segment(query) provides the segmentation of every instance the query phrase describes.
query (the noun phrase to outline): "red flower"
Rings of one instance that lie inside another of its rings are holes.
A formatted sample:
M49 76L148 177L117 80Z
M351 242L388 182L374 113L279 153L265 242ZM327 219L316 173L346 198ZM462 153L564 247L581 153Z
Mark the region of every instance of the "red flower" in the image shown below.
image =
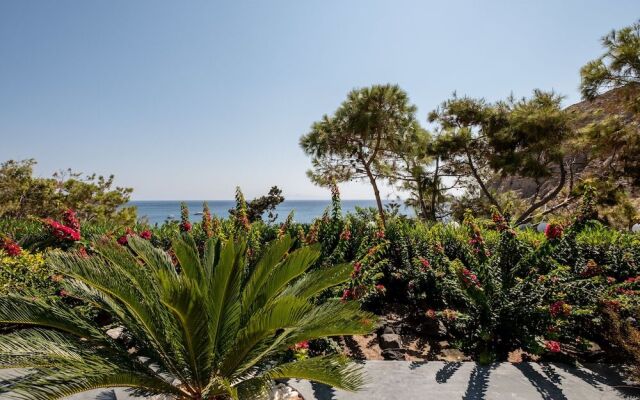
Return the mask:
M78 249L78 253L79 257L84 258L89 258L89 254L87 252L85 247L83 246Z
M78 219L74 210L70 209L67 209L63 214L63 224L68 227L78 232L80 232L80 224Z
M625 282L630 283L635 283L637 278L631 277L629 278L627 278Z
M0 247L3 250L10 256L13 257L18 256L22 252L22 248L16 243L12 240L8 238L5 238L2 243Z
M430 268L430 263L427 259L420 257L419 256L419 260L422 266L421 269L423 271L425 271Z
M553 353L557 353L561 351L561 346L559 342L551 340L550 340L545 343L545 345L546 349Z
M349 289L345 289L343 292L343 294L341 300L344 302L352 298L352 291Z
M183 232L187 232L191 231L192 227L191 223L187 221L182 221L180 225L180 230Z
M128 243L128 235L126 234L124 234L117 239L117 243L123 246L127 245Z
M435 310L431 309L428 309L426 312L426 314L427 318L432 319L436 319L437 316Z
M358 274L361 271L362 265L360 262L355 262L353 268L353 270L354 274Z
M376 232L375 237L379 239L385 238L385 232L381 230L380 230Z
M463 283L466 287L472 287L480 288L481 286L476 274L472 273L471 271L466 268L462 268L460 275L461 279Z
M571 313L572 307L568 304L563 301L556 301L556 302L550 305L549 307L549 311L552 317L565 316L565 317L570 315Z
M544 232L545 236L548 240L553 240L558 239L562 236L563 232L563 228L562 225L554 223L549 223L546 227Z
M142 239L149 240L150 240L152 236L152 232L149 230L143 230L139 235Z
M305 341L300 342L295 344L294 346L295 350L309 349L309 342L305 340Z
M44 222L55 237L60 240L65 241L76 241L80 240L80 233L76 230L51 219L45 219Z
M340 239L346 241L350 240L351 236L351 231L348 229L344 229L346 230L343 230L340 236Z
M608 278L607 276L607 283L612 284L616 283L616 279L613 277L609 276Z
M382 292L384 292L386 289L384 285L382 284L377 284L375 287L377 291Z

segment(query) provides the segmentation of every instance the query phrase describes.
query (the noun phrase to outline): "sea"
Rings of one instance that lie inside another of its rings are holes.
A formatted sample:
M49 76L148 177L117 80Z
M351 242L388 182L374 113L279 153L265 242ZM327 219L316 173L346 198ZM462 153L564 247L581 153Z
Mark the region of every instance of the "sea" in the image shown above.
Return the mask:
M276 207L277 218L276 222L284 221L290 212L294 212L294 222L309 223L322 215L326 208L330 206L330 200L286 200ZM180 220L180 201L149 201L131 201L126 206L136 206L138 217L153 225L162 223L168 220ZM230 216L228 210L235 207L235 200L207 200L211 213L221 218ZM357 207L363 208L376 207L375 200L341 200L342 213L354 213ZM189 207L191 221L197 221L201 220L203 200L184 201ZM411 214L411 210L401 207L400 213ZM385 205L392 202L385 201Z

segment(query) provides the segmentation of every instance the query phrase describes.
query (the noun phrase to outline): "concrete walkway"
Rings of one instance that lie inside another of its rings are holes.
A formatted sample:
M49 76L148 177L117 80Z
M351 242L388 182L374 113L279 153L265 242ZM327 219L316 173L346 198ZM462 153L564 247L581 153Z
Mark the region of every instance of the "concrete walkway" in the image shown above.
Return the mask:
M640 398L640 387L629 387L615 368L598 365L590 365L580 368L559 364L546 364L524 363L517 364L501 363L490 366L481 366L471 362L454 363L436 362L415 363L403 361L369 361L364 365L369 382L365 389L357 393L348 393L305 381L290 381L289 384L298 390L306 399L327 400L332 399L343 400L423 399L446 400L461 399L472 400L487 399L558 400L631 399Z
M615 367L599 365L588 365L578 368L560 364L547 364L525 363L515 364L501 363L490 366L480 366L473 362L451 363L439 362L369 361L363 364L367 375L368 383L364 390L356 393L349 393L332 389L326 386L305 381L292 380L287 383L295 388L308 400L364 400L419 399L452 400L456 399L475 400L485 399L556 400L629 399L640 399L640 387L632 387L624 382L619 372ZM73 400L129 400L134 399L123 388L89 392L69 398ZM7 398L0 395L0 399Z

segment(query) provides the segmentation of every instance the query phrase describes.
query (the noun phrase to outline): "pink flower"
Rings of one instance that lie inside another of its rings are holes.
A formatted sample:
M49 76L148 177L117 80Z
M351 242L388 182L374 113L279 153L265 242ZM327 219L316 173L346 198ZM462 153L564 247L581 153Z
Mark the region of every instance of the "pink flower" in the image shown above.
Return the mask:
M139 235L142 239L149 240L150 240L152 236L152 232L149 230L143 230Z
M382 292L384 292L386 289L384 285L382 284L377 284L375 287L377 291Z
M545 343L545 345L546 349L553 353L559 353L561 350L561 346L559 342L551 340L550 340Z
M380 230L376 232L375 237L379 239L385 238L385 232L381 230Z
M427 318L432 319L436 319L437 316L435 310L431 309L428 309L426 312L426 314Z

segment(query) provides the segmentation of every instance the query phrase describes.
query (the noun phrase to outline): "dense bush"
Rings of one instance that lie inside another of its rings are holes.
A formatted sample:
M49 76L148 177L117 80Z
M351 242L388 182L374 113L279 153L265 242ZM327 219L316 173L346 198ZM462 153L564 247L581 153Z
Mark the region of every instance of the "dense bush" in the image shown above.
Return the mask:
M544 233L529 229L516 229L498 212L489 220L475 218L468 213L463 223L428 223L390 213L384 226L375 210L359 209L353 214L343 215L338 191L334 188L331 205L321 217L309 224L295 224L292 213L282 224L269 224L259 220L252 222L246 218L246 205L239 191L235 215L226 219L213 218L205 207L201 222L188 224L190 211L183 206L183 219L152 227L143 224L126 227L104 224L82 223L80 241L59 240L47 225L37 221L0 221L6 235L16 240L26 248L42 249L43 244L60 248L91 249L91 243L106 235L126 246L131 237L140 237L175 256L171 251L171 243L185 232L189 232L201 253L210 238L228 239L242 237L247 241L247 274L263 254L266 242L288 235L295 238L292 249L318 244L321 253L310 271L347 263L353 268L349 281L324 292L320 298L340 297L344 301L359 301L365 309L381 313L402 306L417 318L439 320L447 327L452 342L483 361L505 358L508 352L520 348L535 354L553 353L578 354L593 340L606 348L614 345L609 338L616 337L613 322L602 310L613 310L622 321L628 321L629 329L637 329L640 306L640 235L612 229L593 219L588 197L575 219L551 222ZM33 237L50 238L43 241L26 240Z

